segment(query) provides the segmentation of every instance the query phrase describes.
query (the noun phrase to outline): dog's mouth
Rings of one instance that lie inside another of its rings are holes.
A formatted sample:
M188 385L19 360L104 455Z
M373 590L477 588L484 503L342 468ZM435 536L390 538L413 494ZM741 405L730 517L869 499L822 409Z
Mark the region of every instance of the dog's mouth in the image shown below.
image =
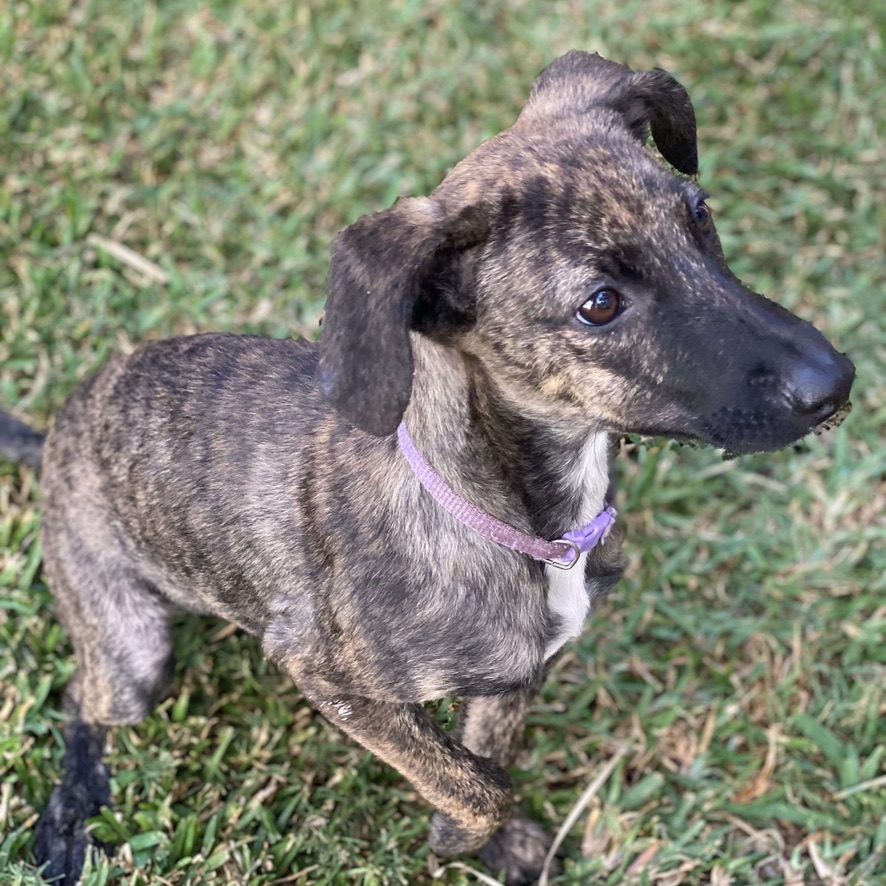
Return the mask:
M837 409L828 417L812 427L800 436L777 445L765 445L758 448L747 449L743 447L727 446L722 446L722 456L725 461L737 458L741 455L764 451L777 451L801 444L803 440L811 435L820 436L824 433L835 429L840 426L852 410L852 402L847 400L844 404Z
M852 410L852 401L847 401L827 418L799 435L777 437L761 431L760 418L756 413L740 410L730 410L732 430L728 437L712 432L701 435L694 435L680 432L652 433L636 432L622 435L627 442L644 447L658 447L670 442L696 449L709 447L719 449L724 460L731 460L744 455L779 451L798 444L811 435L820 436L839 427Z
M851 401L846 401L843 405L836 410L831 416L814 427L811 432L816 435L820 435L825 432L835 429L840 426L852 410L852 405Z

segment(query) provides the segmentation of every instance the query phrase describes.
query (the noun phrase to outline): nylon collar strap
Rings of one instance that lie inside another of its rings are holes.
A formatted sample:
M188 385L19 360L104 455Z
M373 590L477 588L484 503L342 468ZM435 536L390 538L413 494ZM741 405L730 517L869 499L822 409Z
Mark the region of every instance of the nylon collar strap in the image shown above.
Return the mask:
M551 541L527 534L485 513L465 500L446 483L416 448L405 424L401 422L397 432L399 446L421 484L444 509L459 521L487 539L560 569L571 569L579 560L580 554L590 550L606 538L617 516L615 508L607 504L591 522L580 528L566 532L561 538Z

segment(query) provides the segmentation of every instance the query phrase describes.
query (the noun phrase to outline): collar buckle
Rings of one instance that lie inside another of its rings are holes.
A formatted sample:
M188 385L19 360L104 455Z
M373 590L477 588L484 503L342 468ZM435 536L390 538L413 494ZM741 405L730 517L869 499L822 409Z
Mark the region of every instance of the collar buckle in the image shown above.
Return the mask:
M579 561L582 552L578 543L569 539L561 538L551 542L555 545L564 545L571 549L558 559L552 559L544 558L543 562L558 569L565 570L571 570ZM571 558L566 561L566 557Z

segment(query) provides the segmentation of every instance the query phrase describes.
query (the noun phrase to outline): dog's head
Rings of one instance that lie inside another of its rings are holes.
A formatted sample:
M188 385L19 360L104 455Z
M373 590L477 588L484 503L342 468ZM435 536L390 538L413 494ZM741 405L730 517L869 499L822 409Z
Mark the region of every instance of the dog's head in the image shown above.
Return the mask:
M334 246L319 381L335 405L358 426L379 436L394 431L410 399L413 370L410 334L420 333L461 352L513 402L543 420L602 430L696 439L741 453L778 448L795 441L829 418L848 398L855 368L813 326L744 286L727 268L703 191L688 177L697 173L695 114L685 89L664 71L637 72L594 55L572 51L542 72L518 121L457 165L431 197L400 200L387 211L364 217L341 233ZM648 130L663 157L683 175L675 175L644 145Z

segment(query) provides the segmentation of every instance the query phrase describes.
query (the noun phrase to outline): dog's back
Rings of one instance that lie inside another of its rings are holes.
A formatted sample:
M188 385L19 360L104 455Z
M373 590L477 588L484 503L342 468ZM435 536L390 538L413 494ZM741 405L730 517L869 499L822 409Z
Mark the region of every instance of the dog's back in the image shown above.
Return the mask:
M295 528L301 465L322 416L313 384L317 346L309 342L209 334L156 342L123 359L114 360L70 397L47 438L43 460L44 538L50 565L65 542L84 545L83 533L107 532L125 555L127 565L162 596L190 609L214 612L260 634L271 594L279 593L278 548L291 560L307 542ZM248 591L250 606L237 607L237 599ZM261 575L274 576L275 587L261 584Z

